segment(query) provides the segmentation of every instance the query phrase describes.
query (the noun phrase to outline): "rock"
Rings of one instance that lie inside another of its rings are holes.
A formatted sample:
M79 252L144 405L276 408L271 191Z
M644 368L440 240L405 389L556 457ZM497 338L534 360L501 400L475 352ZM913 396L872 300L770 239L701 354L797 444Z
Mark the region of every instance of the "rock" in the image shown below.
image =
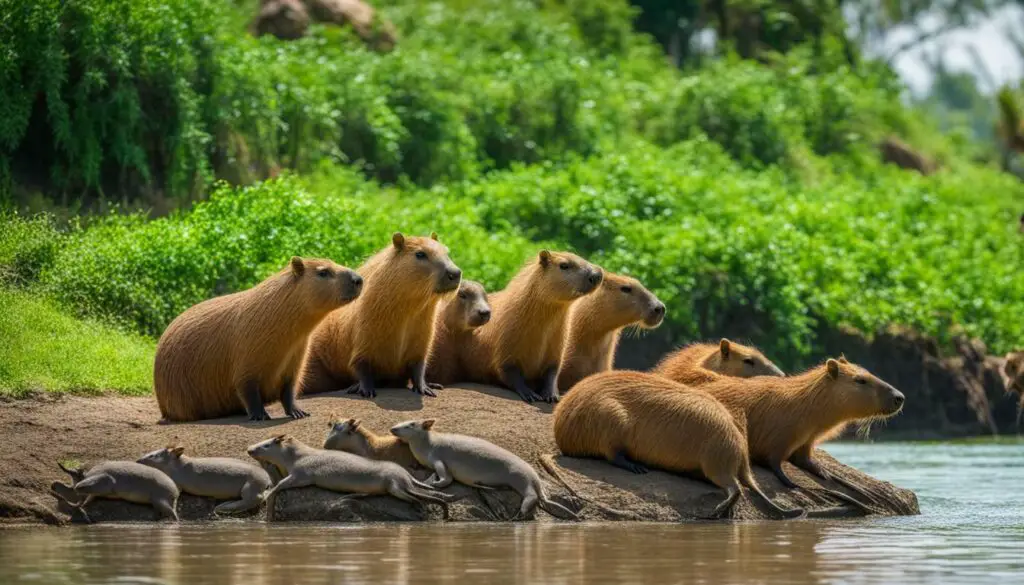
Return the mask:
M390 22L378 18L374 8L361 0L262 0L260 11L253 25L255 35L272 34L283 40L294 40L305 35L311 21L342 26L351 26L363 41L376 50L385 52L392 50L397 41L397 33Z
M437 399L424 398L406 390L384 389L374 402L337 393L302 398L303 408L312 413L311 418L292 421L282 418L278 404L269 409L276 420L250 423L241 416L197 423L157 424L159 413L153 397L130 398L110 396L91 398L68 396L57 399L0 402L0 426L13 430L10 441L0 443L0 477L21 477L21 488L13 489L10 481L0 484L0 518L10 509L41 520L47 516L82 521L48 492L52 481L68 481L55 462L71 458L88 463L106 459L131 459L171 441L179 442L197 456L230 456L245 458L246 446L285 432L311 445L322 445L331 413L363 419L363 424L381 433L400 421L416 418L437 418L438 429L483 437L518 454L539 469L552 499L578 512L583 520L683 521L706 517L722 497L722 492L710 484L664 472L635 475L598 460L569 458L558 454L550 428L550 405L527 405L510 391L484 386L469 385L441 390ZM344 522L390 521L441 521L444 511L438 506L419 507L387 496L352 498L313 487L282 491L276 498L273 522L321 521ZM481 490L455 484L444 490L461 498L449 506L451 521L511 520L519 508L519 496L509 489ZM860 515L824 493L813 479L794 468L786 469L797 481L811 489L799 492L783 488L768 470L754 468L761 487L782 506L805 506L809 511L837 516ZM917 500L912 492L869 477L820 453L823 464L829 471L857 484L872 494L871 510L880 515L917 514ZM149 506L97 499L86 508L93 521L153 521L157 513ZM182 494L177 511L182 520L211 520L216 501ZM766 519L770 515L746 498L736 509L736 519ZM554 470L568 482L572 492L545 470L544 460L555 462ZM240 521L265 519L264 510L228 517ZM558 521L539 510L535 519L544 522ZM413 472L422 479L429 473L423 469ZM834 483L828 488L846 491Z

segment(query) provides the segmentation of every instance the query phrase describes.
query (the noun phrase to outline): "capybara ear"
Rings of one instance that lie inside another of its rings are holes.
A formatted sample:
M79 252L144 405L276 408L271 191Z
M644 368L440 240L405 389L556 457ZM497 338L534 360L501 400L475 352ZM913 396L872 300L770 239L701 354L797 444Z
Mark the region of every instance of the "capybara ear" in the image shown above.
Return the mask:
M423 421L421 426L425 430L430 430L436 421L435 419L428 419Z
M845 358L845 354L841 353L838 359L839 362L845 364L849 364L850 362Z
M170 449L171 454L177 457L180 457L184 452L185 448L182 446L176 446Z
M551 253L547 250L541 250L539 254L539 260L541 265L546 267L550 264L551 260Z
M358 429L361 423L361 420L352 418L348 421L352 431Z
M392 237L392 242L395 248L400 250L404 247L405 239L403 235L399 232L395 232Z
M333 427L338 421L335 412L332 411L329 416L328 426Z
M838 378L839 374L839 362L834 359L827 359L826 365L829 377L834 380Z
M280 443L285 440L287 436L283 434L282 435L278 435L273 438L274 443Z
M726 338L722 338L720 341L720 351L723 357L728 358L730 354L731 348L731 342Z
M290 261L290 264L293 274L297 276L301 276L304 272L305 268L305 265L301 257L293 256Z
M430 237L433 240L437 241L439 240L438 236L436 232L431 232Z

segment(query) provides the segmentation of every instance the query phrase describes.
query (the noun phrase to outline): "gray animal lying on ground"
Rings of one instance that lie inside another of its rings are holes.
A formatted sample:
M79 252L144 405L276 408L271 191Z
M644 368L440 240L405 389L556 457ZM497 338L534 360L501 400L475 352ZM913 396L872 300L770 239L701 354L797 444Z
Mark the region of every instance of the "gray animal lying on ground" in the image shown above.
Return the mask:
M184 446L170 446L144 455L136 462L158 469L171 478L181 491L194 495L229 501L217 505L213 512L220 514L244 512L260 506L263 501L262 495L273 486L270 475L262 468L250 462L227 457L189 457L184 454Z
M178 520L176 509L177 500L180 492L173 480L159 470L132 461L107 461L93 466L86 470L78 469L70 469L58 462L59 467L71 477L73 484L71 488L59 482L55 482L51 487L53 493L81 512L87 522L92 522L83 508L95 498L119 499L129 502L152 505L163 517Z

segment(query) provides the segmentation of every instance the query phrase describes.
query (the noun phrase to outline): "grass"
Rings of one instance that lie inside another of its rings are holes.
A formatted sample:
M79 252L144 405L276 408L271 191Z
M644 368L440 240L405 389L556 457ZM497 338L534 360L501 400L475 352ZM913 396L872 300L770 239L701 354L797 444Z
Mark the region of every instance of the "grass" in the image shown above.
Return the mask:
M127 395L142 395L152 391L152 365L155 343L152 339L119 331L94 321L76 319L62 311L49 301L17 291L0 290L0 364L0 396L22 397L35 391L64 392L91 394L112 391Z

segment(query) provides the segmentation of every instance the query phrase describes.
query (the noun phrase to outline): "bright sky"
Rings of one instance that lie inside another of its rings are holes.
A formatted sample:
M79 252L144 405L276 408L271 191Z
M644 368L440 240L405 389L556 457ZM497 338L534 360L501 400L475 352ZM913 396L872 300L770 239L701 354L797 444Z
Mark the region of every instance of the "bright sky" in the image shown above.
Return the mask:
M977 75L982 91L990 92L994 90L985 82L985 75L976 73L977 68L966 47L973 45L996 83L1000 85L1008 81L1020 79L1024 74L1024 69L1016 51L1006 38L1004 32L1007 26L1014 26L1017 31L1024 31L1024 12L1018 6L1010 6L999 11L990 19L971 29L966 29L944 35L936 41L925 43L917 50L905 52L893 65L914 93L919 94L926 92L931 82L931 75L922 57L934 55L944 47L947 66L953 70L973 71ZM911 29L896 30L886 39L885 48L881 53L886 54L916 35ZM926 21L928 28L936 26L936 21Z

